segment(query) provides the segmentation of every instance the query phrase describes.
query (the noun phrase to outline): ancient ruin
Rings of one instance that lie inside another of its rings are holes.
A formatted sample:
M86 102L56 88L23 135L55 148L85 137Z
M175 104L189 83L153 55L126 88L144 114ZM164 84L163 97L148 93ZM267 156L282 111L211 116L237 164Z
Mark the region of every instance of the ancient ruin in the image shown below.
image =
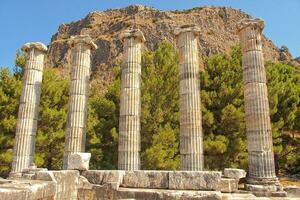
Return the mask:
M21 176L23 170L28 168L32 165L34 165L34 160L35 140L37 129L37 124L38 114L40 99L42 79L44 63L44 56L48 48L42 43L37 42L35 43L29 43L25 44L22 48L27 54L27 60L24 73L22 93L20 100L20 104L19 109L14 148L13 161L12 165L11 176Z
M198 39L197 37L200 32L200 29L194 26L183 26L176 30L175 34L177 37L177 46L179 50L179 60L180 68L179 72L180 80L180 149L181 169L188 171L198 171L203 170L203 147L201 111L200 92L199 70L200 62L199 64L198 45Z
M136 199L140 200L169 199L205 199L209 200L232 199L259 199L255 196L279 197L283 199L286 195L276 177L272 144L271 127L261 37L263 26L263 21L258 19L245 19L240 22L238 30L243 53L244 92L248 148L249 154L249 172L247 176L246 191L239 188L240 180L246 178L246 172L241 169L226 168L223 172L217 171L207 171L203 169L203 142L199 74L198 36L201 31L196 25L186 25L179 27L175 30L175 35L179 52L180 76L180 143L181 171L140 170L140 150L141 74L141 61L142 47L145 40L143 32L135 28L130 28L121 34L123 41L123 60L121 86L119 127L118 170L88 170L89 155L85 155L85 138L87 114L87 107L91 62L90 57L92 52L98 48L89 35L80 35L69 38L68 42L71 46L71 80L68 113L65 136L65 145L63 162L64 170L54 171L36 168L33 161L39 101L40 97L44 56L47 49L42 43L33 43L25 44L23 48L28 54L24 77L14 149L14 157L10 179L0 179L0 200L15 199L49 200L72 199Z
M140 98L141 94L140 88L141 82L141 54L142 44L145 40L143 34L140 30L136 29L130 29L120 35L124 41L124 52L123 59L122 76L121 89L120 106L119 129L118 164L118 169L123 170L139 170L140 168L140 122L141 102Z
M240 39L243 55L242 59L243 65L244 94L245 104L246 123L249 161L249 166L248 183L254 185L247 185L248 188L254 189L255 185L273 185L272 189L274 191L278 190L274 184L279 180L276 178L275 169L273 147L269 107L268 94L266 82L266 75L264 65L264 60L262 50L261 34L264 27L264 22L259 19L249 19L241 21L239 25L239 31Z
M70 94L68 114L66 128L65 140L64 157L64 169L68 169L68 156L74 153L85 152L85 137L87 114L87 106L89 85L90 71L90 60L91 50L95 50L97 47L89 36L83 35L79 36L71 37L69 42L70 42L72 48L71 57L71 74L70 72L71 79Z

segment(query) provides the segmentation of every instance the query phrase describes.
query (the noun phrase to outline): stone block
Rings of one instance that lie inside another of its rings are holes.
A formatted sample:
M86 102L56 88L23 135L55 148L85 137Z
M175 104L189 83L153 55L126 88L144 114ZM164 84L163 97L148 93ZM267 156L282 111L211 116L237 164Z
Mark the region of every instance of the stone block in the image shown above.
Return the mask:
M218 187L218 191L220 191L226 193L230 193L234 192L238 190L238 180L234 179L226 178L222 178L220 182Z
M285 187L284 190L286 193L287 191L287 196L290 197L300 197L300 187L294 186L287 186L289 187Z
M84 176L80 176L79 179L78 185L78 189L84 189L91 190L93 186L94 185L90 183Z
M91 156L91 154L89 153L73 153L69 155L68 156L68 163L67 165L69 170L79 170L84 171L89 169L89 163Z
M238 180L242 178L245 178L247 173L246 172L246 171L242 169L230 168L225 168L224 171L224 177L233 179L237 179Z
M64 170L60 171L41 171L36 173L35 176L35 180L39 180L52 181L54 182L56 186L55 199L69 199L74 200L72 199L77 199L77 191L79 175L79 172L75 170Z
M84 171L82 174L90 183L98 185L107 185L113 188L118 189L123 180L124 174L125 176L125 171L117 170L90 170L88 171Z
M24 180L19 179L21 180L14 180L5 184L1 184L0 187L0 200L22 200L26 199L31 200L37 200L52 199L55 195L55 185L53 182L43 181Z
M173 189L178 190L182 189L183 190L218 190L219 184L221 180L221 172L213 171L171 171L173 172L169 172L169 189Z
M123 181L124 182L120 185L123 187L132 188L141 188L164 189L168 188L169 185L168 180L169 172L167 171L149 171L141 170L139 171L126 171L125 174Z

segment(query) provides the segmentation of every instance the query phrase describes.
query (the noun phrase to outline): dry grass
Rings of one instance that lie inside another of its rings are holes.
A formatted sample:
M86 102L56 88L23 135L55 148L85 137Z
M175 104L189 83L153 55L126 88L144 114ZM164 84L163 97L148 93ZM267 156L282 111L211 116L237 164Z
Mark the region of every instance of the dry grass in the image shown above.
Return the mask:
M280 183L285 187L287 186L291 186L295 185L299 187L300 187L300 183L299 179L298 181L285 178L281 180L280 179Z

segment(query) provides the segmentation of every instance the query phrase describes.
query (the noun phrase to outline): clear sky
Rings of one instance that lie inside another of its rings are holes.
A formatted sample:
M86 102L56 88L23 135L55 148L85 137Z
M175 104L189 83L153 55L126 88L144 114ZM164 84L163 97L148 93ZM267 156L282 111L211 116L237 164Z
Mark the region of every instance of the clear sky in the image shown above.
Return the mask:
M199 6L211 5L218 6L228 6L242 10L250 14L255 17L260 17L264 19L266 24L265 33L277 46L286 45L295 57L300 56L300 0L146 0L67 0L0 0L0 66L12 67L14 64L14 58L17 49L21 47L24 43L32 41L40 41L48 45L52 35L57 31L60 24L78 20L86 16L89 12L97 10L102 11L111 8L119 8L134 4L141 4L154 7L163 10L187 9Z

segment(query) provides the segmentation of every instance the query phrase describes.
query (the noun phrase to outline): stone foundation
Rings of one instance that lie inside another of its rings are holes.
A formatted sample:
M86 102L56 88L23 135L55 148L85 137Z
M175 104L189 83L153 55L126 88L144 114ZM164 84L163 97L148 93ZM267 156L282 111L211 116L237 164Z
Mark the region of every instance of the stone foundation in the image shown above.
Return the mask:
M80 172L76 170L48 171L35 169L24 173L22 178L8 180L0 178L0 200L96 200L171 200L240 200L244 199L251 200L262 199L266 200L270 199L284 199L295 200L300 198L294 188L291 197L285 198L286 193L274 190L273 192L267 188L261 188L261 192L257 194L257 188L252 192L238 189L239 177L243 176L244 172L236 169L230 169L231 173L225 175L232 178L226 177L221 172L207 171L160 171L144 170L134 171L112 170L92 170ZM258 197L260 196L270 196L268 197ZM242 176L236 176L237 173Z

